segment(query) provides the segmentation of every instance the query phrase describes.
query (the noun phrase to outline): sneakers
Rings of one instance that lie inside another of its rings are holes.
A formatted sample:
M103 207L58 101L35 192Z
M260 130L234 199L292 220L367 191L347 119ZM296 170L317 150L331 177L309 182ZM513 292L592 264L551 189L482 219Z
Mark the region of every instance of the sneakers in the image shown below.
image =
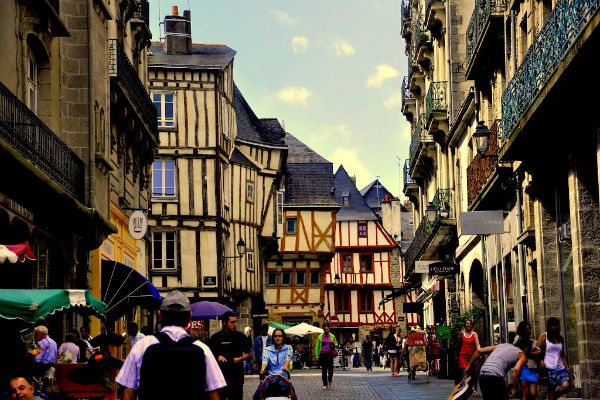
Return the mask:
M321 389L326 390L327 388L327 386L323 386L323 388Z
M331 382L329 382L329 388L332 389L333 387L333 383Z

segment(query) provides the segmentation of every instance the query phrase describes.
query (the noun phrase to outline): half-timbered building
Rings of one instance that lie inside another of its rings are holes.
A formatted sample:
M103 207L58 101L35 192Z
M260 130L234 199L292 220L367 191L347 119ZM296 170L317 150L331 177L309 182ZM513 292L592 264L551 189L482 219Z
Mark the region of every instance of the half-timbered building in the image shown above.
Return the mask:
M353 334L362 340L366 334L381 334L384 329L397 323L394 301L378 306L382 299L391 294L393 288L391 269L392 251L399 248L398 244L385 230L369 206L344 168L341 165L335 175L335 197L342 206L336 216L335 256L332 264L327 268L325 276L325 287L324 312L325 320L331 321L338 331L339 337L346 338Z
M265 302L269 311L269 319L289 324L323 322L324 277L334 256L336 231L335 215L339 207L334 194L333 170L332 164L289 133L285 137L288 152L283 190L278 195L278 212L277 217L278 238L278 253L269 260L266 270L266 279Z

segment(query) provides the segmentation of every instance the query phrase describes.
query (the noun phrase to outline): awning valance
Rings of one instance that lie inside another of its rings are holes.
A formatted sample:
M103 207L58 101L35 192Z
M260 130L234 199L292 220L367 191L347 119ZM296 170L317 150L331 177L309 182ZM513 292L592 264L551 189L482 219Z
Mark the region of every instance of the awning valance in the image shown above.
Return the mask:
M404 286L388 295L381 300L379 304L379 309L384 304L398 297L406 294L413 290L417 289L421 287L421 282L416 282L418 283L413 283L404 285Z
M0 244L0 264L7 262L12 263L16 263L17 261L24 262L25 259L34 260L36 259L34 254L27 241L23 242L23 243L15 245L4 245Z
M70 289L0 289L0 317L8 319L20 319L32 323L56 312L71 308L76 308L78 312L94 314L100 317L104 316L106 305L91 295L88 290Z

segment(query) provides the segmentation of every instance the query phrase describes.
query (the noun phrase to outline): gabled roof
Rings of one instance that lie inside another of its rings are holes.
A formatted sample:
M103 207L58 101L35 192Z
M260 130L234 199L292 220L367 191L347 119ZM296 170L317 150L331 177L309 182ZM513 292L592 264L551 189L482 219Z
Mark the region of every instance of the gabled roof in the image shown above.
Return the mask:
M360 192L370 208L377 208L381 207L381 200L383 200L387 194L393 197L393 196L381 183L378 179L376 179L368 185L363 188Z
M243 165L251 168L258 169L260 168L245 156L245 155L236 148L235 147L230 158L230 162L233 163Z
M164 42L152 42L149 50L148 59L148 67L166 67L175 68L198 69L203 70L207 69L220 70L225 68L234 58L236 51L225 45L217 44L192 44L192 54L166 54L163 46Z
M333 167L331 163L319 155L288 132L285 137L285 142L288 147L288 155L286 167L285 188L285 198L284 205L293 206L325 206L334 208L339 207L334 194L334 184Z
M238 87L234 83L234 106L237 124L237 138L249 142L284 148L285 146L283 139L286 133L276 118L263 119L259 119L244 98Z
M371 210L356 187L356 186L342 165L341 164L334 176L334 182L336 190L335 195L336 199L340 205L342 205L336 216L336 220L340 221L361 220L377 220L376 216ZM347 196L349 196L349 206L343 206L343 196Z

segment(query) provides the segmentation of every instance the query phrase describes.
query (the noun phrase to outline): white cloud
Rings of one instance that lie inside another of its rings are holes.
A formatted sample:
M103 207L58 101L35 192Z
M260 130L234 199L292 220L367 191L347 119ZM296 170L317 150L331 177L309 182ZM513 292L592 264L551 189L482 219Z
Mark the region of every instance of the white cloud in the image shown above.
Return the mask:
M291 16L288 12L280 10L274 9L269 12L269 15L273 17L275 21L281 25L285 26L289 26L292 27L297 25L299 20Z
M411 139L411 127L410 123L406 123L402 129L401 132L400 137L403 139Z
M295 36L294 38L293 36L291 43L292 49L294 54L306 54L308 49L308 40L306 37L302 36Z
M392 79L398 76L399 72L394 68L388 64L379 64L375 69L377 70L373 74L368 77L367 82L367 87L380 87L385 80Z
M334 152L328 159L334 163L334 170L335 172L341 163L350 176L356 176L357 180L357 187L361 188L372 180L372 175L367 168L361 161L357 150L352 148L337 148Z
M384 102L384 106L389 109L399 105L402 103L402 91L400 90L392 93Z
M312 94L307 88L303 87L287 87L280 90L277 94L277 98L285 102L290 103L300 104L306 107L307 103L307 100Z
M337 56L345 56L355 54L355 50L353 46L349 43L345 41L342 39L335 39L332 44L331 47L336 55Z

